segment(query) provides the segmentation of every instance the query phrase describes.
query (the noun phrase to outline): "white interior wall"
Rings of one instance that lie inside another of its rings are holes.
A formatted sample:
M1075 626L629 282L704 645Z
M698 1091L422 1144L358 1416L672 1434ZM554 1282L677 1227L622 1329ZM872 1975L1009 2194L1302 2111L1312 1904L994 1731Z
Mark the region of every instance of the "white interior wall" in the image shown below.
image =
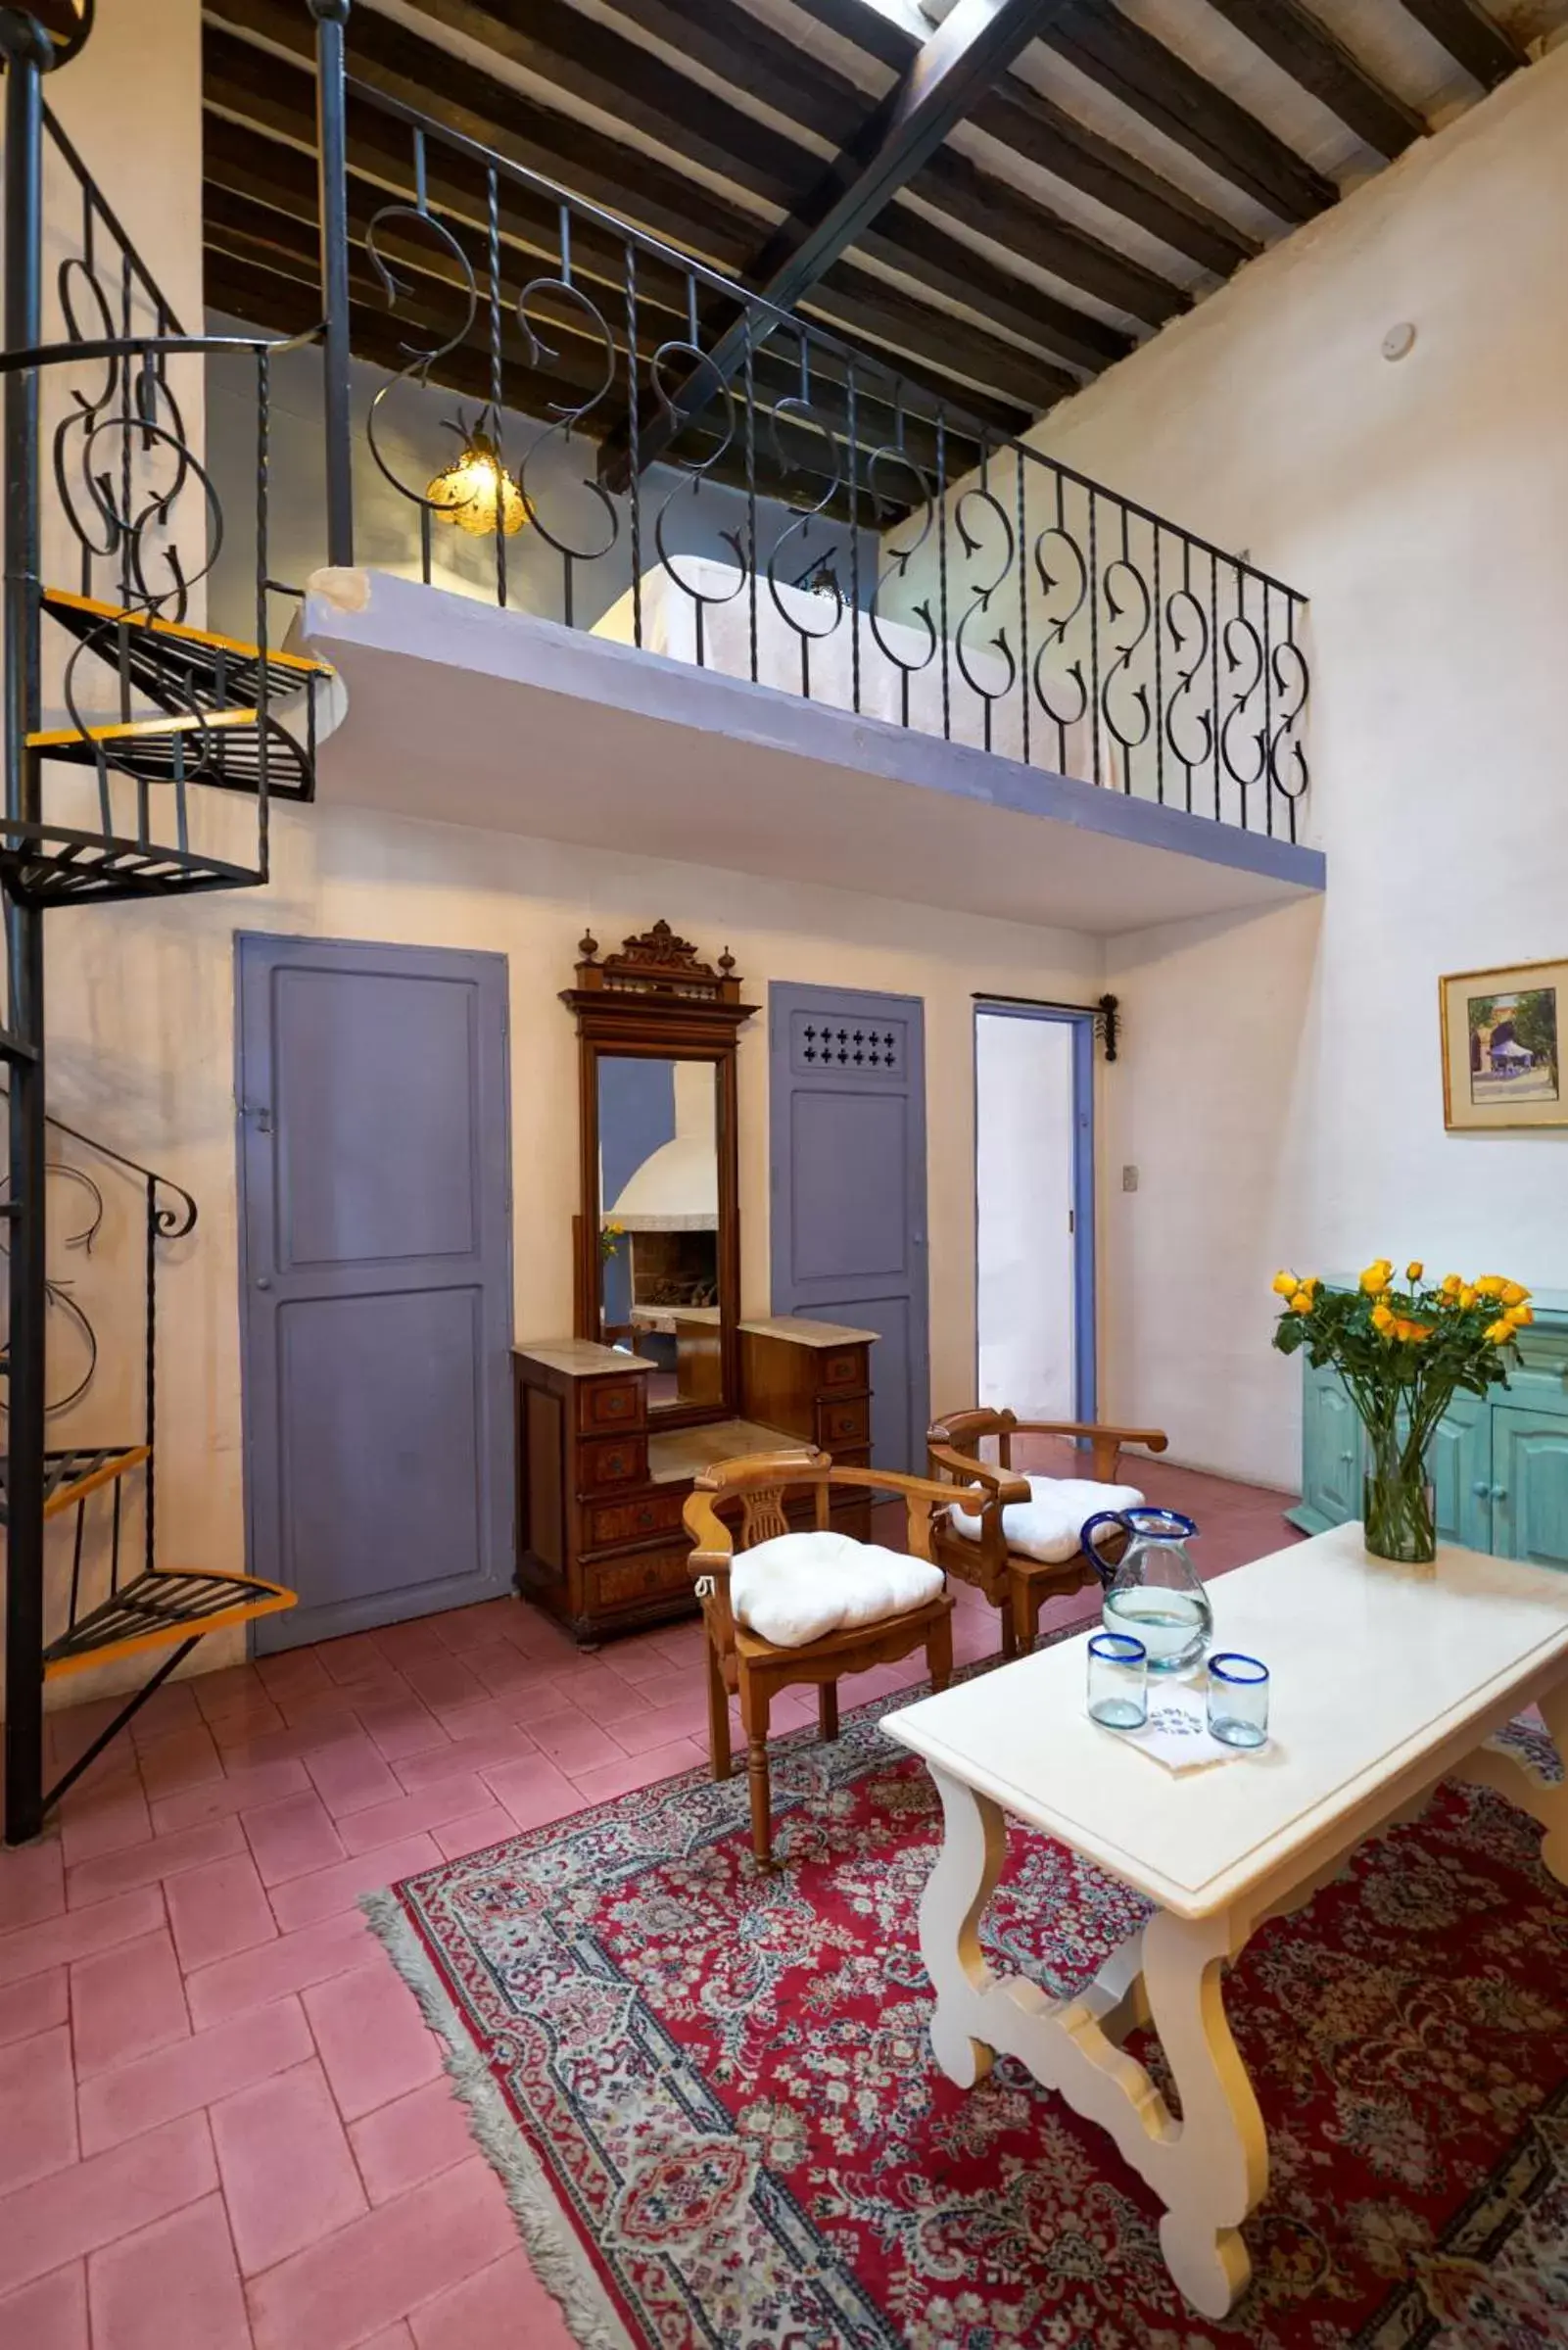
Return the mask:
M1438 974L1563 955L1568 929L1568 823L1563 816L1562 646L1568 638L1568 440L1561 413L1568 369L1568 54L1558 50L1285 244L1050 418L1038 437L1051 453L1254 559L1311 597L1311 835L1329 857L1325 900L1257 917L1186 923L1113 941L1107 980L1125 1004L1125 1050L1106 1094L1108 1409L1168 1427L1174 1458L1291 1486L1298 1476L1300 1367L1270 1354L1268 1277L1280 1263L1341 1271L1381 1253L1472 1271L1500 1268L1545 1291L1568 1289L1568 1133L1447 1135L1443 1127ZM1401 320L1417 328L1413 350L1396 364L1381 356L1384 333ZM1139 1167L1137 1192L1120 1192L1120 1164Z

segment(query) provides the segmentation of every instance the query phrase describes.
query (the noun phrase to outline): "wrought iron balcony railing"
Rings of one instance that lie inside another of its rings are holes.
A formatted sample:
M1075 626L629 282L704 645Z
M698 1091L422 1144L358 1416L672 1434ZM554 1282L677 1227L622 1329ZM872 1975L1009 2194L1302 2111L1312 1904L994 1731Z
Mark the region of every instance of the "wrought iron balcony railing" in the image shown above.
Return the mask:
M364 427L375 463L416 517L420 575L433 578L437 533L500 517L516 528L487 534L496 599L1212 819L1294 839L1307 783L1305 599L1285 583L995 428L984 415L927 392L888 355L772 307L700 263L351 77L345 99L353 154L375 153L376 178L348 173L342 223L356 349L388 368ZM436 384L468 396L466 471L423 401L399 400L401 387ZM351 469L347 398L328 387L328 415L341 420L328 470L346 485Z

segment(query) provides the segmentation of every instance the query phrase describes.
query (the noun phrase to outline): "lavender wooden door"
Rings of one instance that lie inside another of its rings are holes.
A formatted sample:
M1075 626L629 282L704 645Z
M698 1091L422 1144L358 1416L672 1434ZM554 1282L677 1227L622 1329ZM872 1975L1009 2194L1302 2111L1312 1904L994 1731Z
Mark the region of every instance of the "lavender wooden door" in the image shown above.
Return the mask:
M297 1609L257 1623L258 1649L286 1647L499 1595L509 1584L511 1496L509 1384L511 1327L505 958L479 953L243 935L237 938L242 1293L249 1551L252 1570L299 1591Z
M922 1471L929 1412L923 1005L919 998L776 983L770 985L772 1242L772 1309L873 1329L879 1334L871 1359L873 1458L876 1466Z

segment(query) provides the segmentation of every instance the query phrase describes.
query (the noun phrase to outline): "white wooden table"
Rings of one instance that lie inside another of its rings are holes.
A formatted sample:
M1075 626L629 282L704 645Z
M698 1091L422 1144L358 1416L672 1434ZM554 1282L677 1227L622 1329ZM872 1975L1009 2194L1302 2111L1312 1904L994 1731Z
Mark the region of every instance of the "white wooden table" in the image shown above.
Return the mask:
M1568 1756L1568 1576L1444 1547L1432 1571L1369 1561L1356 1524L1324 1533L1214 1581L1215 1647L1259 1655L1272 1671L1271 1743L1256 1753L1177 1776L1086 1717L1084 1634L885 1716L881 1728L927 1761L944 1806L945 1839L920 1908L922 1951L938 1997L930 2035L937 2063L963 2087L979 2082L997 2052L1010 2053L1110 2135L1165 2205L1160 2239L1172 2278L1203 2316L1222 2318L1246 2288L1251 2267L1239 2229L1267 2189L1267 2144L1260 2112L1224 2014L1221 1975L1262 1920L1305 1902L1366 1835L1420 1809L1441 1778L1456 1775L1495 1787L1545 1824L1544 1863L1568 1884L1568 1783L1548 1786L1482 1742L1530 1702L1538 1703L1560 1751ZM996 1978L982 1954L977 1930L1005 1858L1007 1813L1061 1841L1148 1896L1156 1912L1078 1995L1054 2001L1027 1980ZM1135 2025L1153 2022L1179 2093L1179 2122L1147 2072L1120 2045Z

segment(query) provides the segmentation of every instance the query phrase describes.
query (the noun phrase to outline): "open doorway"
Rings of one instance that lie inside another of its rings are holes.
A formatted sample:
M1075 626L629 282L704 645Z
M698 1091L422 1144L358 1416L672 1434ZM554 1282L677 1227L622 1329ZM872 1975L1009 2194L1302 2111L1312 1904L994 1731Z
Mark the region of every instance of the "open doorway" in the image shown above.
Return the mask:
M976 1255L977 1401L985 1407L1013 1409L1021 1417L1093 1420L1096 1402L1094 1279L1093 1033L1090 1015L981 1001L975 1011Z

